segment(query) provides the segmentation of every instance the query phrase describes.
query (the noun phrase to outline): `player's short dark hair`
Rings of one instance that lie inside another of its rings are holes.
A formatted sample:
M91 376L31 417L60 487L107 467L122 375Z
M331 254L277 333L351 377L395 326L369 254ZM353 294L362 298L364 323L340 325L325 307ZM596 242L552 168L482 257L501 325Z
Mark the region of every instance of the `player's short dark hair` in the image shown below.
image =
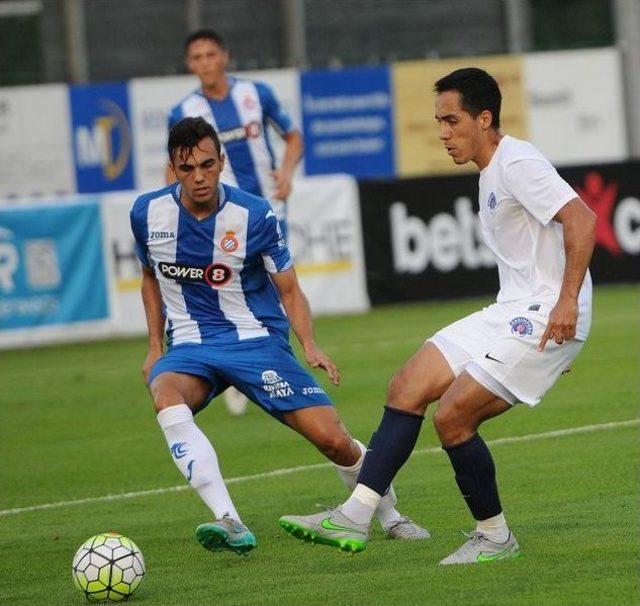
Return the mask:
M187 53L189 48L192 43L198 40L209 40L217 44L221 48L226 50L226 47L223 39L216 31L209 29L203 29L192 32L186 39L184 43L184 52Z
M201 141L205 138L210 137L213 141L218 154L220 157L221 149L220 141L217 134L211 124L201 117L186 117L174 124L170 129L167 148L170 159L173 161L174 152L177 150L183 150L189 153Z
M492 115L492 127L496 129L500 128L500 115L502 95L495 79L487 72L478 68L470 67L456 70L435 82L434 91L439 94L448 91L456 91L460 93L460 102L463 109L475 118L484 110L490 111Z

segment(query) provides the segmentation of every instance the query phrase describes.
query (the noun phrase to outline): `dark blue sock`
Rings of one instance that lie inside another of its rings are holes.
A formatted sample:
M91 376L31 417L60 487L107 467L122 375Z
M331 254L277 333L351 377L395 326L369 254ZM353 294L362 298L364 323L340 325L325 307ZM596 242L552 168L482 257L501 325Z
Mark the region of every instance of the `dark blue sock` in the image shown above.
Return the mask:
M455 478L459 488L475 520L481 521L497 515L502 512L495 475L495 466L490 452L486 444L479 435L475 434L472 438L458 445L442 448L447 452L455 472Z
M382 496L387 492L394 477L412 452L418 437L424 417L420 415L403 411L385 406L384 414L378 428L372 435L363 464L358 477L358 482L365 485Z

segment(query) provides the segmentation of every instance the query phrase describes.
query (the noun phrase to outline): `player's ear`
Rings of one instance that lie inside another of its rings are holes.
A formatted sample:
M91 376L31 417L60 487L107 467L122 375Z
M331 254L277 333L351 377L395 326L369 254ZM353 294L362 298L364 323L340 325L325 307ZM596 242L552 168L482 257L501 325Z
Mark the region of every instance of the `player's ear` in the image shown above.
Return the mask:
M480 121L480 125L483 131L485 131L491 128L493 123L493 118L492 113L488 110L483 110L479 115Z
M223 170L225 165L226 157L224 153L220 152L219 156L220 162L220 168L221 172Z

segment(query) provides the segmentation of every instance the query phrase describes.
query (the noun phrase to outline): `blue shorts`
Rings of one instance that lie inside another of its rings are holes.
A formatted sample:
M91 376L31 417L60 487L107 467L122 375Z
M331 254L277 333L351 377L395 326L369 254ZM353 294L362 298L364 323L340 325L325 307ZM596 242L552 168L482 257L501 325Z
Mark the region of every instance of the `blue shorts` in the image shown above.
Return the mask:
M272 336L226 345L180 344L172 348L154 364L148 378L149 385L158 375L167 372L184 373L201 377L210 383L212 389L203 405L232 385L274 417L281 420L284 413L308 407L332 405L331 401L323 389L309 372L303 368L296 358L289 344L284 338Z

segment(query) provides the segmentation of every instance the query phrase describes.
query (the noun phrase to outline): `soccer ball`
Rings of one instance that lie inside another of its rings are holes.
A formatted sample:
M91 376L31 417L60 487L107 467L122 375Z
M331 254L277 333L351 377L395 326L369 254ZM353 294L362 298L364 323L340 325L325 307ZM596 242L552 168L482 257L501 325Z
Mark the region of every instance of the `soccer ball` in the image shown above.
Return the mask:
M145 564L142 554L136 545L129 539L117 533L111 532L94 536L86 540L77 551L73 560L72 573L74 584L91 601L101 601L106 600L115 602L128 599L140 585L145 575Z

